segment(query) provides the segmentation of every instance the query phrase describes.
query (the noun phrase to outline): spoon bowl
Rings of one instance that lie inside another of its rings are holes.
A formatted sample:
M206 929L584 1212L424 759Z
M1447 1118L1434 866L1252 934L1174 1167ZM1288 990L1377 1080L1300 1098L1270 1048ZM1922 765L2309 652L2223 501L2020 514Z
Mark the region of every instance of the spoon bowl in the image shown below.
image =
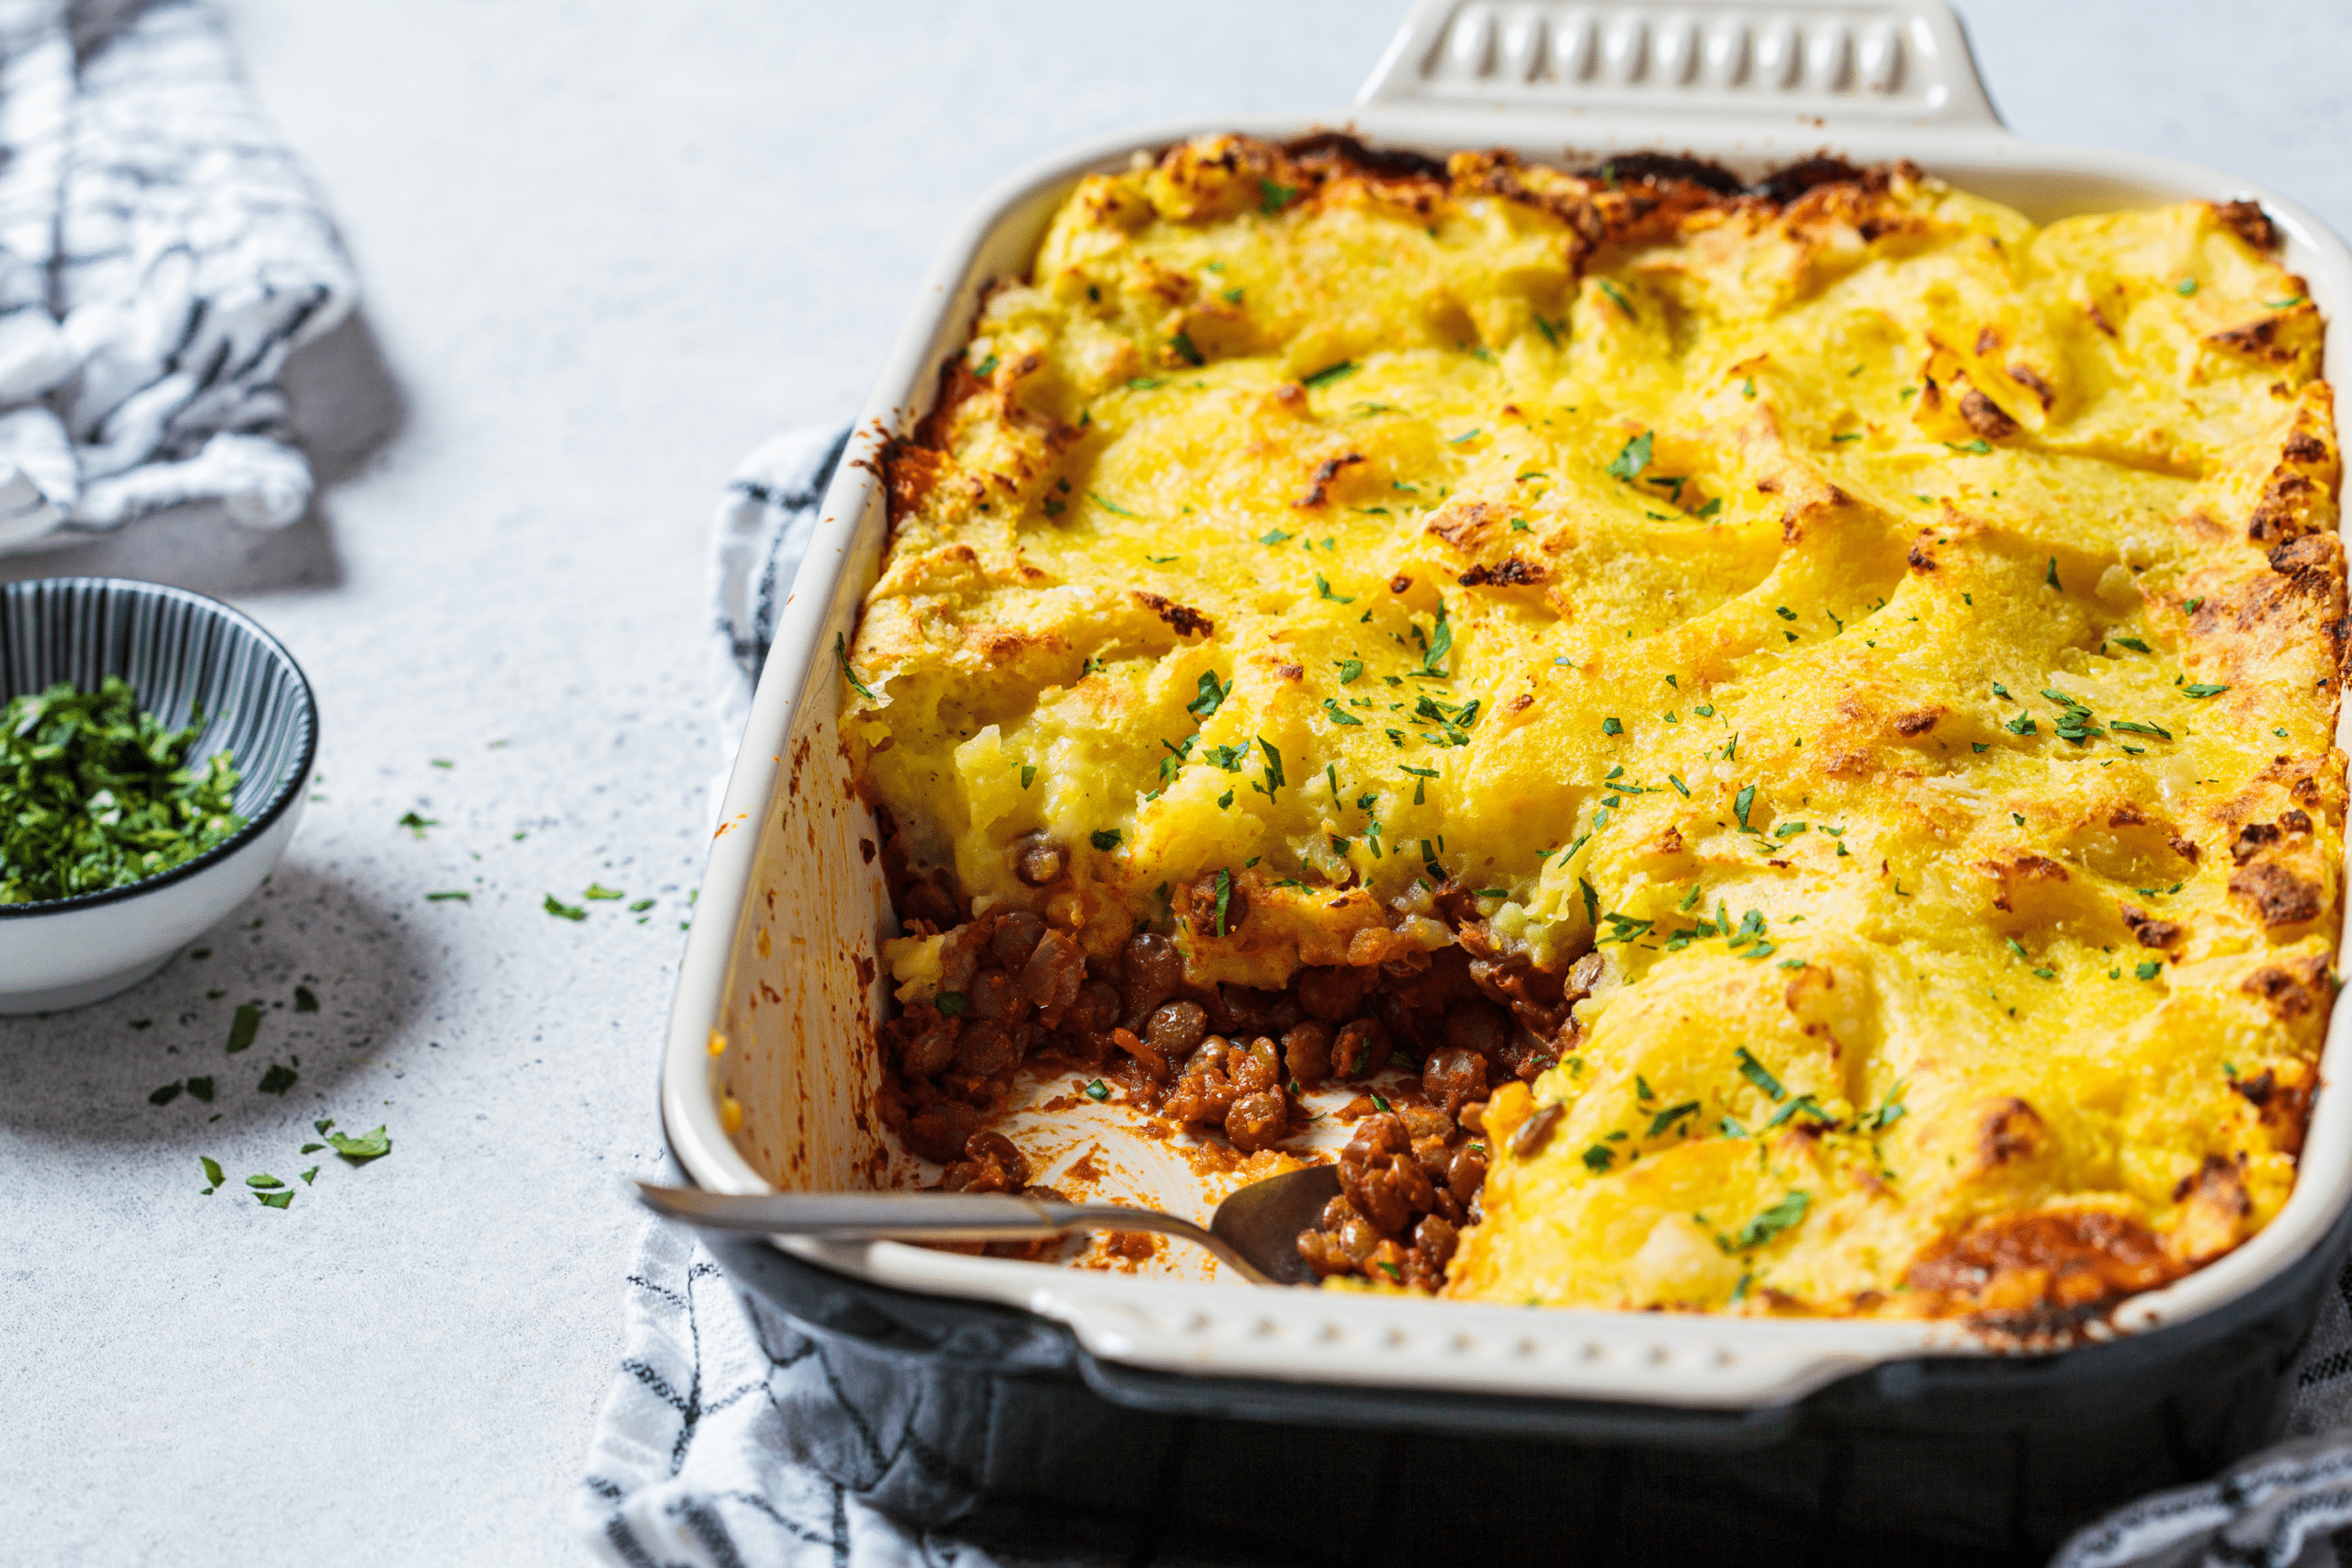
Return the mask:
M1341 1189L1335 1166L1308 1166L1245 1186L1225 1198L1205 1227L1161 1212L1111 1204L1080 1203L1001 1193L935 1192L786 1192L728 1194L636 1182L639 1200L657 1213L702 1228L838 1240L1022 1241L1100 1231L1148 1231L1198 1244L1252 1285L1311 1285L1317 1277L1297 1251L1296 1238Z

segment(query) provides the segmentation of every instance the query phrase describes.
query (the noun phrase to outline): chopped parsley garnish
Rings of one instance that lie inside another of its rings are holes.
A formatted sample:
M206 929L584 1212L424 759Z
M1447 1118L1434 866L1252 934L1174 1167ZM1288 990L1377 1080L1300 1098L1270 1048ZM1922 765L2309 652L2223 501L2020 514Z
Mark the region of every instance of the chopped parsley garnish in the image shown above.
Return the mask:
M1342 360L1302 378L1301 384L1308 389L1319 389L1353 375L1361 368L1351 360Z
M1089 1098L1098 1102L1105 1102L1110 1097L1110 1091L1102 1080L1097 1078L1085 1085L1082 1092Z
M1271 802L1275 798L1276 793L1285 782L1283 761L1280 751L1261 737L1256 739L1265 760L1263 788Z
M1736 795L1734 805L1735 814L1740 827L1744 830L1749 829L1749 816L1757 787L1753 783L1744 786Z
M1204 364L1204 358L1186 332L1179 331L1170 340L1170 346L1188 365L1197 367Z
M1634 317L1635 313L1633 306L1612 281L1605 277L1598 277L1594 280L1601 292L1622 311L1630 318Z
M1341 709L1333 699L1326 697L1322 705L1327 716L1335 722L1346 726L1362 727L1363 720Z
M1587 1149L1581 1156L1584 1164L1596 1174L1608 1171L1613 1163L1614 1152L1604 1144L1597 1143Z
M1130 378L1126 384L1129 390L1143 390L1153 389L1162 387L1166 383L1159 378L1138 377Z
M1261 210L1262 214L1271 215L1281 211L1297 194L1297 187L1283 185L1263 177L1260 177Z
M2180 688L2185 695L2194 698L2207 698L2225 693L2232 688L2225 684L2199 683L2187 683Z
M2045 575L2045 585L2052 589L2064 592L2056 571L2054 556L2049 558Z
M1629 942L1650 931L1655 924L1652 920L1637 919L1612 912L1602 917L1610 928L1607 933L1596 938L1596 946L1613 942L1623 943Z
M1107 852L1116 848L1121 841L1122 834L1119 829L1096 829L1090 834L1090 840L1095 850Z
M847 659L845 646L845 637L842 634L836 634L836 657L843 676L855 691L870 701L876 700L876 694L861 678Z
M1000 362L999 355L991 354L971 369L976 378L985 378L993 373Z
M2153 650L2145 641L2136 637L2123 636L2116 636L2109 639L2119 646L2140 653L2151 653Z
M1318 597L1322 600L1342 604L1351 604L1355 602L1354 596L1335 594L1328 580L1318 572L1314 577Z
M1362 676L1364 666L1361 660L1352 658L1334 661L1338 667L1340 682L1343 685L1351 684Z
M2003 728L2012 734L2022 736L2031 735L2037 732L2037 723L2030 716L2020 713L2005 723Z
M1233 689L1230 681L1221 687L1214 671L1204 671L1199 678L1196 696L1187 706L1187 711L1204 721L1215 715Z
M2109 720L2109 728L2113 729L2149 736L2168 740L2174 739L2169 731L2159 726L2129 720Z
M1220 868L1216 874L1214 935L1221 938L1227 934L1227 920L1232 892L1232 880L1229 869Z
M1696 1114L1702 1109L1700 1101L1691 1100L1660 1111L1653 1118L1645 1137L1653 1139L1674 1128L1676 1122Z
M1442 667L1442 662L1450 653L1453 642L1453 634L1446 606L1441 599L1433 632L1424 657L1422 673L1438 678L1447 678L1448 672Z
M1740 1075L1777 1103L1787 1098L1786 1092L1774 1076L1744 1046L1735 1051Z
M2161 970L2160 961L2150 960L2140 963L2135 968L2135 974L2138 979L2144 981L2153 980Z
M0 905L75 897L136 883L183 864L228 840L247 824L231 807L241 777L226 750L191 769L188 756L207 726L200 711L177 731L141 707L132 686L109 674L95 693L81 693L67 682L10 698L0 712Z
M2197 293L2199 287L2198 279L2192 277L2186 277L2175 287L2175 292L2183 297L2190 297Z
M1782 1232L1802 1223L1809 1210L1811 1195L1804 1190L1791 1191L1779 1202L1752 1218L1733 1238L1735 1247L1744 1250L1762 1246Z
M1653 433L1645 432L1627 441L1615 459L1606 466L1605 472L1627 483L1635 482L1650 463L1653 447Z
M1601 733L1606 736L1621 736L1623 732L1623 727L1618 717L1611 716L1603 717L1601 724Z
M969 998L967 994L955 991L942 991L933 998L933 1006L943 1016L955 1017L963 1015L968 1008Z
M1021 786L1024 791L1033 785L1036 771L1035 763L1024 763L1021 769Z
M1278 546L1288 541L1293 536L1283 530L1273 529L1260 537L1260 542L1268 546Z
M1087 493L1097 504L1116 515L1132 519L1138 519L1138 514L1107 500L1098 492L1090 489Z

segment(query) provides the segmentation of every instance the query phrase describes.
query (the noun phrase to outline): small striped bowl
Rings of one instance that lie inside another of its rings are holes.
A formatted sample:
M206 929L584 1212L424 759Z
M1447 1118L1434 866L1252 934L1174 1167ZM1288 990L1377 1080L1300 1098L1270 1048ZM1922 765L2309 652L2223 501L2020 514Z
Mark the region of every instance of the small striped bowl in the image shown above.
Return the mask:
M110 673L130 682L141 705L175 728L200 709L209 722L190 755L198 760L226 749L242 776L233 807L249 824L229 840L168 872L125 886L68 898L0 906L0 1015L44 1012L91 1003L135 985L250 895L272 871L296 829L314 762L319 731L314 699L303 673L282 646L250 618L209 598L173 587L114 578L54 578L0 585L0 702L67 681L86 691Z

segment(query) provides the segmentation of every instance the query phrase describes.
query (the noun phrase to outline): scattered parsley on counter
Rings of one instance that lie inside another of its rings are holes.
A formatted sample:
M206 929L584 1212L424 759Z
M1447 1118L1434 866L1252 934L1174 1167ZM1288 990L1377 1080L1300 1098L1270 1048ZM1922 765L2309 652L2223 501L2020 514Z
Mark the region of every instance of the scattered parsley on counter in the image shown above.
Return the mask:
M221 1166L209 1156L199 1156L201 1167L210 1185L203 1190L203 1195L209 1195L225 1183L225 1173Z
M283 1096L299 1079L299 1074L288 1066L278 1064L272 1064L261 1079L257 1087L260 1092Z
M11 698L0 713L0 905L61 898L137 883L187 862L225 841L246 825L231 807L240 777L225 750L198 768L187 768L188 756L205 726L200 713L184 728L173 731L140 706L132 686L110 675L93 694L66 684Z
M297 985L293 990L294 1010L299 1013L313 1013L321 1010L317 996L306 986Z
M195 1100L207 1104L213 1102L215 1092L214 1077L208 1076L191 1077L186 1080L187 1092Z
M435 902L449 901L470 902L470 892L462 890L431 891L424 895L426 901Z
M324 1133L327 1141L345 1160L356 1165L380 1157L388 1154L391 1146L385 1125L377 1128L357 1137L352 1137L332 1131Z
M625 897L625 892L605 888L600 883L592 883L582 895L584 899L594 901L616 901Z
M437 819L426 818L411 809L399 818L395 825L409 829L414 838L421 840L426 837L425 829L439 823Z
M254 1043L261 1020L260 1009L250 1004L242 1004L236 1009L232 1021L232 1028L225 1048L227 1053L232 1054L243 1051Z
M169 1103L183 1092L184 1081L175 1081L153 1091L148 1098L149 1104L159 1107Z
M543 909L548 914L573 921L583 921L588 916L584 908L562 903L551 894L546 894L543 902Z

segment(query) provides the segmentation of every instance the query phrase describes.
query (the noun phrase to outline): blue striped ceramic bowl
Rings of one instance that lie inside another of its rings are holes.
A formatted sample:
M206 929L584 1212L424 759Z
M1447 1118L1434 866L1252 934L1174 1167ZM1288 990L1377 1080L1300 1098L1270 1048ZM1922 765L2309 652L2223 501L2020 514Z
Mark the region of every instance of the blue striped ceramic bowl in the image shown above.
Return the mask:
M318 734L316 706L306 678L286 649L249 617L201 594L153 583L103 578L56 578L0 585L0 701L66 682L88 691L111 673L130 682L141 705L175 728L200 711L209 721L190 758L228 750L242 776L233 807L248 824L229 840L171 870L121 887L55 900L0 905L0 1014L49 1011L89 1003L137 984L250 895L275 866L295 830L315 760Z

